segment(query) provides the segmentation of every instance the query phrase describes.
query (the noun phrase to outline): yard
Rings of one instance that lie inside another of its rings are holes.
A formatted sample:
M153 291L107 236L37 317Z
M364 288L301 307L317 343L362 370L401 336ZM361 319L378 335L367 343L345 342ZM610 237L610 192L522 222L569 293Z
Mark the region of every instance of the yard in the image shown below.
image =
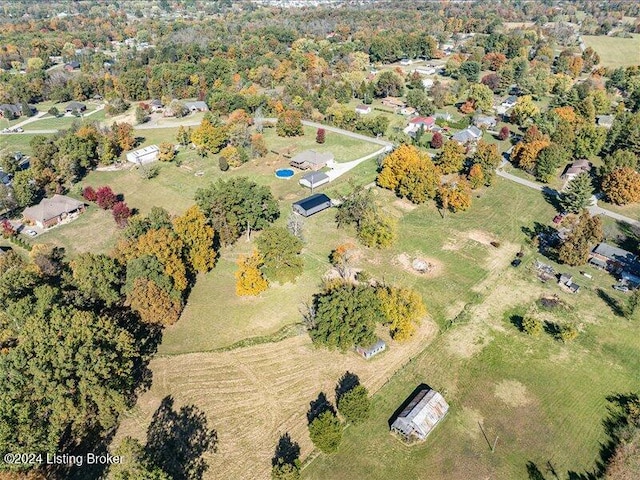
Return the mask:
M133 165L125 164L123 169L115 171L92 171L75 189L73 193L78 196L82 187L89 185L96 187L107 185L123 196L129 206L144 214L148 213L153 206L165 207L172 215L180 214L192 204L196 190L220 178L229 178L233 176L248 176L258 183L270 186L275 197L281 202L285 219L290 203L308 195L309 191L298 184L298 180L302 174L298 171L291 180L277 179L274 175L275 169L288 166L288 159L271 154L265 158L253 160L238 168L225 172L220 171L217 156L201 158L194 150L185 149L177 153L182 165L158 163L160 173L153 179L144 179ZM97 212L89 218L86 214L72 224L59 227L41 236L42 240L64 246L71 255L85 251L86 240L84 235L76 235L76 229L90 224L93 232L111 232L107 235L100 233L97 237L99 241L95 246L104 251L116 243L111 234L116 232L113 220L107 212ZM323 147L334 152L339 159L351 160L378 150L379 146L330 132ZM320 190L335 195L345 192L348 179L354 179L362 183L369 183L375 179L376 159L371 159L332 183L324 186ZM274 129L267 129L267 140L269 147L273 149L280 145L299 145L297 152L315 145L315 129L307 129L305 137L284 139L275 136ZM164 141L175 142L177 128L135 130L143 146L160 143ZM7 138L23 141L11 144L13 149L29 153L28 142L33 135L15 135Z
M581 37L586 45L592 47L599 55L603 66L612 68L634 66L640 65L640 34L632 34L633 38L624 38L604 36L592 36L586 35Z
M301 445L303 458L312 452L304 418L309 403L322 390L333 400L332 390L338 377L346 370L356 373L370 390L375 392L373 418L362 427L349 427L338 455L321 456L305 468L304 475L310 478L362 478L365 472L373 478L420 478L421 472L433 471L436 478L469 478L470 472L501 478L526 478L526 461L536 462L542 469L549 459L559 469L590 469L604 435L599 423L606 414L606 395L632 388L638 361L630 352L640 344L630 333L631 325L616 318L594 291L611 280L604 272L593 271L593 280L579 280L584 289L577 297L561 291L555 284L541 285L530 270L534 254L526 244L522 228L549 221L555 211L536 192L497 178L496 185L478 197L470 211L442 218L433 205L416 207L394 198L389 191L377 191L382 205L400 220L400 242L390 251L374 251L358 247L357 265L387 283L411 286L422 293L431 317L423 323L417 338L407 344L391 343L389 351L367 363L352 353L343 354L313 349L305 333L271 343L229 349L232 344L251 337L273 334L283 326L301 321L298 306L317 289L321 274L329 269L327 254L337 243L347 240L353 232L336 230L331 212L324 212L306 221L305 273L296 285L276 285L256 299L237 299L232 288L236 254L249 252L252 245L241 239L233 249L224 250L215 271L199 279L180 322L166 330L158 358L153 362L154 384L123 421L115 442L125 434L144 438L146 426L163 396L173 395L179 405L194 404L204 411L220 437L219 453L207 457L210 467L204 478L267 478L272 453L279 436L287 431ZM388 418L399 404L422 381L440 390L452 406L450 415L423 445L408 449L388 434ZM557 294L574 309L573 318L580 318L582 333L577 342L564 345L544 335L535 340L520 333L510 320L515 311L543 295ZM412 272L406 259L426 258L436 266L433 275L422 277ZM495 455L491 455L476 422L480 421L490 438L500 437ZM524 263L517 271L508 265L523 244L526 254ZM611 378L592 375L604 362L614 366ZM247 461L258 467L248 472Z

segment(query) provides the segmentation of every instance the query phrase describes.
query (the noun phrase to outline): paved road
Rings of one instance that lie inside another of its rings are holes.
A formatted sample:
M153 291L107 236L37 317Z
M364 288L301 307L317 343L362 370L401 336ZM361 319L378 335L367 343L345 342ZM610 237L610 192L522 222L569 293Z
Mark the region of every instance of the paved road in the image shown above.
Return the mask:
M540 191L544 190L550 195L559 195L559 192L545 185L535 182L527 180L506 172L502 168L509 163L504 161L496 171L497 175L501 177L530 188ZM592 215L604 215L619 221L625 222L637 228L640 228L640 221L634 219L600 207L596 205L594 205L588 208L588 209Z

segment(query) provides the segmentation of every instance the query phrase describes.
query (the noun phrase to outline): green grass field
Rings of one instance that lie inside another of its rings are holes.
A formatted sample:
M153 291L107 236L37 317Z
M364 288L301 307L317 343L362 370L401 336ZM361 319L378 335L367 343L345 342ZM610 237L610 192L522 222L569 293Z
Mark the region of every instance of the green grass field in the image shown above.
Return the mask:
M371 419L361 425L348 427L339 452L331 456L320 456L305 469L303 477L311 479L358 479L364 476L371 479L402 479L415 478L452 479L472 478L529 479L526 464L533 461L546 474L549 462L563 479L571 471L583 474L594 469L601 442L607 441L601 421L607 416L607 396L637 388L639 362L636 353L640 345L634 324L615 318L592 297L580 301L602 310L596 323L588 325L575 343L564 345L544 335L538 338L531 338L517 331L506 318L485 334L492 336L488 345L470 359L462 359L450 350L446 334L402 370L374 397ZM423 444L407 447L389 433L388 420L413 389L423 382L442 392L450 404L450 413ZM480 430L479 421L492 444L498 436L495 454Z
M603 36L592 36L586 35L581 37L586 45L592 47L599 55L601 59L601 64L606 67L623 67L640 65L640 34L632 34L634 38L622 38Z

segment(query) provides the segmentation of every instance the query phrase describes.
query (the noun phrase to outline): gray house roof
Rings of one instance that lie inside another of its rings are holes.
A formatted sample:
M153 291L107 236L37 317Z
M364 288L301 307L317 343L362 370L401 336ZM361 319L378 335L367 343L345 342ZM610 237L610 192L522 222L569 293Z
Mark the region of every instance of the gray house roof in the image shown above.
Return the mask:
M86 105L80 102L74 101L72 101L68 103L66 107L66 111L81 111L86 110Z
M202 101L187 101L185 102L184 103L185 107L190 110L196 110L207 111L208 109L206 102Z
M385 350L386 348L386 343L381 339L377 339L379 340L369 347L356 346L356 351L360 354L367 359Z
M593 249L593 253L595 253L605 257L611 260L621 262L635 261L636 259L635 255L625 250L615 246L613 246L603 242L599 244Z
M319 165L323 166L334 159L334 155L332 153L328 152L323 153L312 150L306 150L294 156L290 161L299 164L307 163L311 165Z
M327 174L322 172L317 171L315 172L311 172L304 175L301 179L306 181L310 184L319 184L317 183L328 181L330 178Z
M406 437L415 436L422 440L426 438L439 421L443 419L448 412L449 406L440 393L426 387L417 394L395 420L392 425L392 429Z
M50 198L46 198L36 205L25 209L23 215L28 218L43 223L64 214L73 212L83 207L85 203L66 196L57 194Z
M475 126L471 126L457 133L452 136L451 139L463 144L474 141L478 139L482 136L482 131Z

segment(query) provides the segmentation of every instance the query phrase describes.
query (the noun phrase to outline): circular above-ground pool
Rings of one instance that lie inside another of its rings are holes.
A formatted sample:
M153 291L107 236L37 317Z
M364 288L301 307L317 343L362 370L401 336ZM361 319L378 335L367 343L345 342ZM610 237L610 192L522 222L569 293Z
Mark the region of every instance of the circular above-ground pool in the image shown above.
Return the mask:
M279 169L275 171L275 176L278 178L285 179L289 179L294 176L294 171L291 169Z

